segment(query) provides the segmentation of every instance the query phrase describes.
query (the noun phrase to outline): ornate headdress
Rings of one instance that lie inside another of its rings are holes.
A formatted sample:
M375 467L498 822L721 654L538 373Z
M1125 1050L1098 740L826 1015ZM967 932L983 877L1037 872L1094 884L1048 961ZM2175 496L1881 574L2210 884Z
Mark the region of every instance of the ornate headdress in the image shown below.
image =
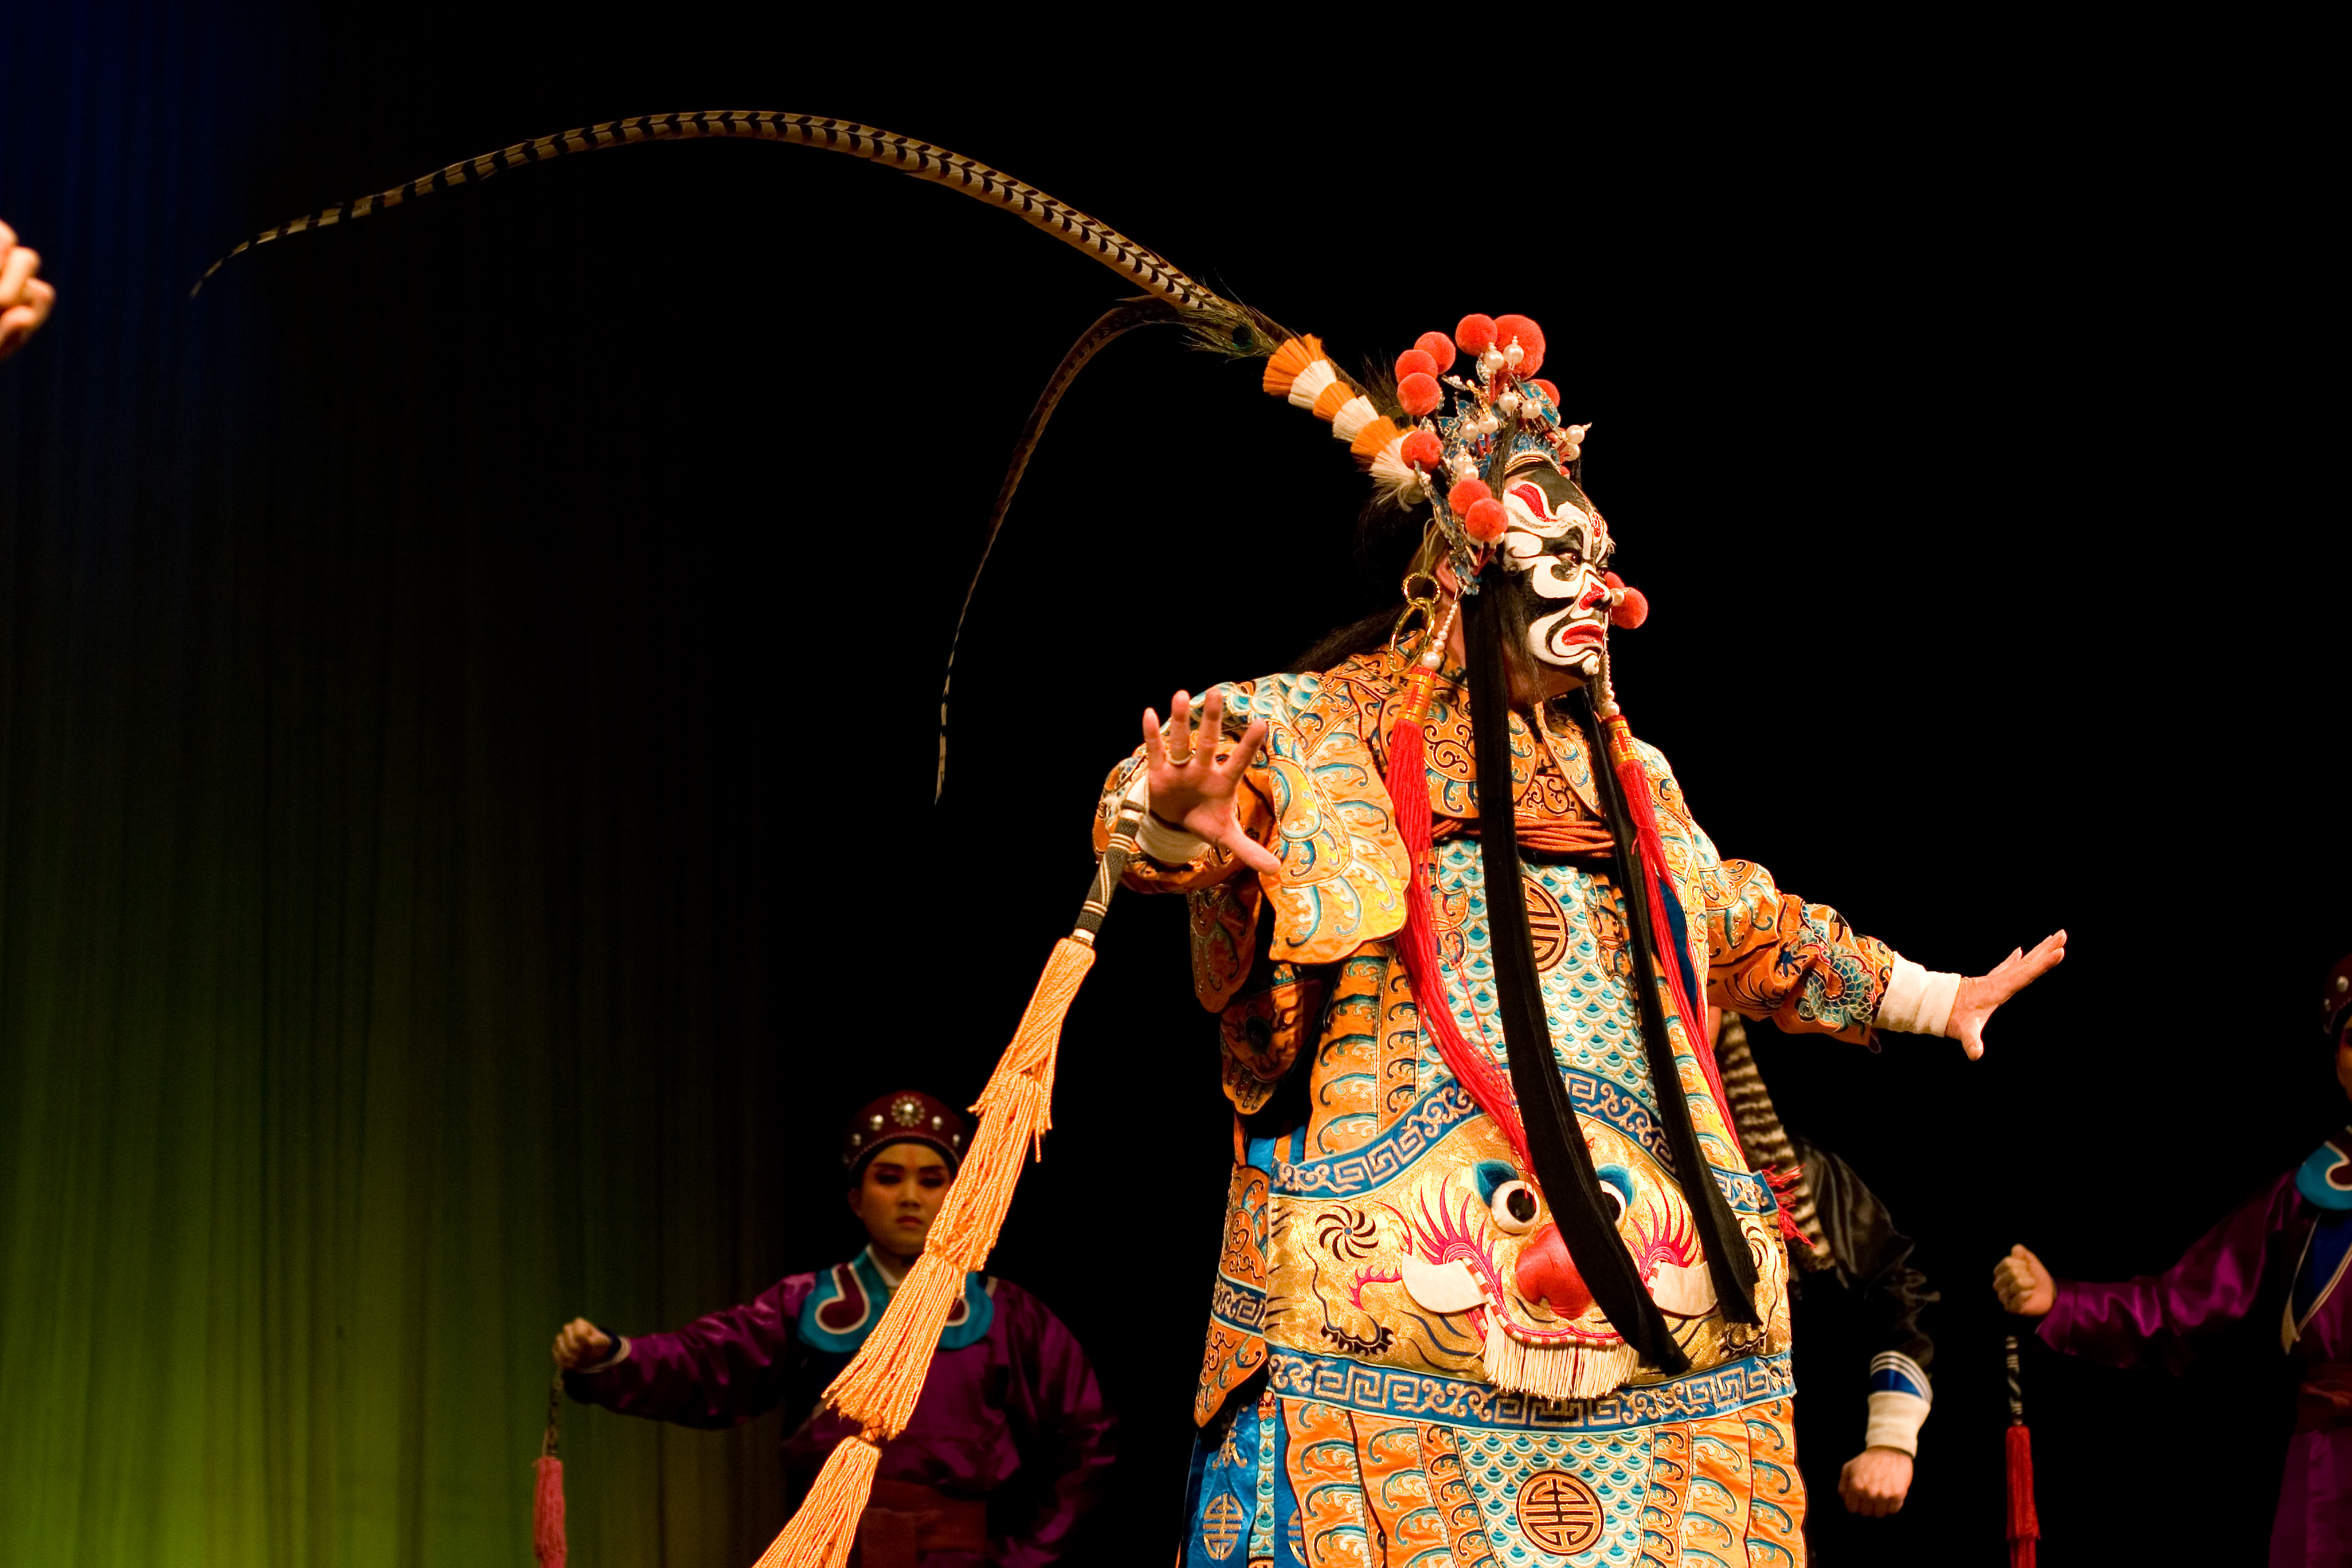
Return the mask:
M1610 689L1600 614L1622 626L1640 624L1641 596L1599 569L1608 552L1607 528L1581 500L1557 512L1541 486L1508 483L1515 471L1541 464L1576 479L1586 426L1562 423L1558 389L1536 374L1546 360L1544 333L1526 316L1464 316L1452 336L1429 331L1397 361L1393 393L1367 388L1324 354L1322 345L1203 287L1153 251L1023 182L940 147L852 122L768 111L710 111L621 120L518 143L264 231L214 264L292 234L346 223L431 194L572 153L667 140L739 138L794 143L856 155L989 202L1094 257L1143 292L1102 315L1063 356L1030 413L992 510L974 585L1053 411L1087 363L1129 330L1159 322L1180 324L1194 345L1235 358L1265 358L1264 388L1326 421L1394 503L1432 508L1424 556L1442 547L1462 595L1440 618L1434 598L1420 600L1428 636L1399 709L1389 758L1399 837L1413 866L1399 947L1420 995L1441 996L1423 864L1431 839L1420 721L1454 613L1463 617L1475 712L1500 720L1513 705L1495 587L1517 572L1549 605L1555 664L1582 668L1610 765L1593 770L1610 823L1642 970L1664 984L1635 985L1661 1121L1725 1315L1754 1324L1754 1263L1696 1140L1671 1042L1667 998L1720 1102L1684 922L1654 817L1649 780ZM1115 832L1076 931L1058 946L1019 1033L981 1099L984 1114L949 1207L881 1327L826 1396L867 1432L837 1448L802 1510L761 1562L842 1562L884 1439L905 1428L950 1300L992 1248L1024 1156L1044 1129L1059 1023L1092 955L1091 937L1131 840ZM1496 995L1511 1081L1460 1036L1447 1005L1424 1005L1420 1016L1455 1077L1520 1149L1595 1300L1645 1362L1671 1372L1688 1365L1618 1237L1553 1058L1522 903L1491 900ZM1508 807L1484 814L1479 844L1488 887L1513 886L1521 876ZM1479 778L1513 775L1507 722L1473 725ZM944 780L946 693L942 691L940 777Z

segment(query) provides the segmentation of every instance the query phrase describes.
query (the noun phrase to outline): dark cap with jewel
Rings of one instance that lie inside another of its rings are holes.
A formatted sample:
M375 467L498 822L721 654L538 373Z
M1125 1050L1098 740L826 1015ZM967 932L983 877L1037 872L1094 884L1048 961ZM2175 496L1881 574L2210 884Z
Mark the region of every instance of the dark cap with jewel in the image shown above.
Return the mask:
M970 1139L970 1123L964 1114L931 1096L914 1090L901 1090L877 1098L855 1115L841 1143L843 1160L854 1181L861 1175L867 1159L879 1148L897 1142L918 1142L937 1150L952 1171L959 1163Z
M2336 1036L2346 1021L2347 1011L2352 1011L2352 953L2337 961L2328 973L2323 989L2324 1031L2333 1044Z

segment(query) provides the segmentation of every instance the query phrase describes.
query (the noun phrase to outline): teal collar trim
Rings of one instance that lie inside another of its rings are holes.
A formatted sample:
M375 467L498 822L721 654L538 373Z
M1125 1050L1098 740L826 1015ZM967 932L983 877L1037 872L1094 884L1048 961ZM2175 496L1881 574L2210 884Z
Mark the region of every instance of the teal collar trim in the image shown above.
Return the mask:
M870 1248L823 1273L800 1311L795 1332L803 1343L823 1352L854 1354L881 1319L894 1289L879 1269ZM938 1344L940 1350L957 1350L976 1342L987 1333L993 1317L993 1278L971 1272L965 1276L963 1293L951 1308Z
M2300 1194L2323 1210L2352 1210L2352 1125L2330 1136L2296 1171L2295 1183Z

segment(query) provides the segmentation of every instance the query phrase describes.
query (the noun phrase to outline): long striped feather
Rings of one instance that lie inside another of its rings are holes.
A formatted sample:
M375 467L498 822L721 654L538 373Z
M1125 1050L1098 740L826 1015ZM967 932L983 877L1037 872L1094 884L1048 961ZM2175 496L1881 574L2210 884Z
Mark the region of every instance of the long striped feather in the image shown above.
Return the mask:
M455 163L388 190L343 202L262 231L214 261L191 290L194 296L230 260L265 243L374 215L423 196L560 157L644 142L721 137L794 143L855 155L954 189L1006 210L1098 260L1142 288L1146 297L1119 305L1096 321L1065 354L1034 407L1012 458L988 522L982 551L960 609L942 690L937 793L944 788L948 700L955 650L982 574L1025 468L1054 411L1083 367L1111 342L1136 327L1158 321L1182 321L1194 346L1235 357L1265 357L1292 334L1263 313L1231 301L1202 286L1155 252L1089 216L992 167L935 145L856 122L772 111L731 110L642 116L593 125L517 143Z
M1013 213L1126 276L1150 295L1189 310L1246 318L1247 313L1200 284L1151 250L1080 211L986 164L929 143L855 122L782 112L733 110L640 116L577 129L518 143L451 164L391 189L343 202L264 230L216 259L191 290L194 296L226 262L256 247L294 235L355 220L443 190L489 178L501 171L550 161L562 156L648 142L725 137L796 143L855 155L951 188Z
M1136 327L1186 319L1184 312L1157 300L1137 300L1118 305L1096 321L1065 353L1037 399L1017 441L988 521L982 549L959 611L942 685L935 805L943 793L947 762L949 701L955 653L981 578L1022 479L1051 416L1084 367L1110 342Z

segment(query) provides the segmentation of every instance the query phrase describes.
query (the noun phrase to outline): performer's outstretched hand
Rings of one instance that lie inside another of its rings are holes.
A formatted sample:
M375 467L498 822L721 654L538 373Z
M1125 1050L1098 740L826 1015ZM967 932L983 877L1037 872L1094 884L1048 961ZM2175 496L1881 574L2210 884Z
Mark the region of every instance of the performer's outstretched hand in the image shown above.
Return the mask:
M19 350L47 317L56 299L54 286L36 277L41 260L37 251L16 244L16 236L5 223L0 223L0 361Z
M1969 1058L1977 1060L1983 1053L1982 1028L1995 1009L2060 963L2065 956L2066 933L2063 929L2045 938L2029 952L2013 950L2011 954L1985 976L1962 978L1956 994L1946 1032L1961 1043Z
M1269 728L1263 720L1253 721L1224 763L1214 760L1215 742L1223 731L1223 694L1213 688L1202 705L1197 731L1193 725L1189 693L1175 693L1164 735L1156 710L1146 709L1142 721L1152 815L1170 826L1181 827L1211 843L1223 847L1254 870L1271 873L1279 869L1278 859L1249 837L1236 818L1234 805L1242 774L1263 745Z
M553 1343L551 1354L558 1367L566 1371L596 1365L612 1356L615 1348L614 1341L583 1318L574 1320L561 1330Z
M1850 1512L1864 1517L1888 1517L1899 1511L1904 1505L1914 1474L1914 1457L1896 1448L1873 1446L1845 1463L1839 1478L1839 1494Z
M2017 1245L1997 1266L1992 1285L2005 1310L2019 1316L2042 1317L2054 1307L2055 1287L2054 1278L2038 1258L2022 1245Z

